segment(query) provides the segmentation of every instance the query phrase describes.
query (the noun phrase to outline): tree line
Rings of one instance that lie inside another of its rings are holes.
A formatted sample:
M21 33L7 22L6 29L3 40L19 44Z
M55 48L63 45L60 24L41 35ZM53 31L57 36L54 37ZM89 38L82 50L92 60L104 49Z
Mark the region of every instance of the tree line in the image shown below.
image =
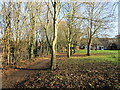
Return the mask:
M0 22L2 33L2 40L1 40L3 56L3 61L5 61L7 65L15 64L21 60L34 58L38 56L47 55L51 54L51 63L50 67L52 70L56 69L56 53L58 52L62 52L67 51L67 56L68 58L73 54L72 49L77 45L78 45L81 38L87 38L87 54L89 57L90 53L90 48L92 41L93 38L103 34L104 31L109 31L111 28L113 20L113 16L111 13L112 7L111 3L109 2L60 2L60 0L50 1L48 0L48 2L2 2L1 5ZM111 5L111 9L110 6Z

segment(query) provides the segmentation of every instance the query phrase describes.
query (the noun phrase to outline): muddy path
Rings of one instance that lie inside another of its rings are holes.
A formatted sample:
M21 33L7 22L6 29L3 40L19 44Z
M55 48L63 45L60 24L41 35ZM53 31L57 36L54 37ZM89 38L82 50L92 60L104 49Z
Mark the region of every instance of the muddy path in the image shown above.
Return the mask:
M40 70L44 70L48 69L49 65L48 65L50 61L51 60L45 60L38 62L25 68L13 68L18 70L14 72L9 75L3 76L2 79L2 88L14 88L14 87L17 83L25 80L30 76L40 71Z
M34 75L34 74L39 72L41 70L45 70L49 69L50 65L50 56L45 57L42 59L41 57L39 60L32 64L27 66L28 67L25 67L21 68L23 67L19 68L14 68L14 71L7 75L3 75L2 78L2 88L12 88L16 87L16 85L20 82L24 82L25 79L26 81L28 77ZM63 60L66 56L66 54L58 54L57 56L57 60Z

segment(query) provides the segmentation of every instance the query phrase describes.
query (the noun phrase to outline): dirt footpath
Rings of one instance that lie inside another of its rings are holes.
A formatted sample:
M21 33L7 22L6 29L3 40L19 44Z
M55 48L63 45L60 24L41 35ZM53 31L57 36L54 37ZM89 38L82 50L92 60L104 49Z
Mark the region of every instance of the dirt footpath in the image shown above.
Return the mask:
M19 82L25 82L28 78L29 76L33 76L33 74L37 73L41 70L45 70L49 68L50 64L49 66L50 62L50 56L49 55L45 57L41 57L34 61L35 62L27 63L27 66L23 67L25 66L23 66L16 68L15 68L10 71L9 69L8 72L6 70L4 74L3 72L3 77L1 73L2 79L2 85L1 83L3 89L4 88L12 88L16 87ZM60 60L66 57L66 55L64 54L58 54L57 56L58 60ZM0 69L1 71L3 70L1 69Z
M5 76L2 77L2 88L14 88L15 85L19 82L26 80L28 77L29 76L33 75L35 73L40 71L38 70L48 69L45 67L48 67L49 60L45 60L38 62L29 66L25 68L14 68L18 70L14 72L9 75Z

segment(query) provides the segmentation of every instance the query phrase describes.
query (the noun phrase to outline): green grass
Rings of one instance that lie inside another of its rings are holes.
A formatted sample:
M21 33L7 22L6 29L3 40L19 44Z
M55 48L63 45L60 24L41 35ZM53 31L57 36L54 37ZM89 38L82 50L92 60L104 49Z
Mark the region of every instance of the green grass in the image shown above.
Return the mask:
M102 53L103 54L107 54L105 53L110 54L118 54L119 50L90 50L91 54ZM78 50L75 52L81 54L79 53L83 54L86 54L87 50Z
M118 53L120 51L116 50L91 50L91 55L90 56L78 57L71 56L68 63L70 64L71 62L71 64L76 63L81 63L81 59L83 62L89 62L93 61L100 62L111 62L115 64L120 64L119 60L120 62L119 58L120 60ZM86 55L86 52L88 51L84 50L79 50L75 52L77 53L76 54Z

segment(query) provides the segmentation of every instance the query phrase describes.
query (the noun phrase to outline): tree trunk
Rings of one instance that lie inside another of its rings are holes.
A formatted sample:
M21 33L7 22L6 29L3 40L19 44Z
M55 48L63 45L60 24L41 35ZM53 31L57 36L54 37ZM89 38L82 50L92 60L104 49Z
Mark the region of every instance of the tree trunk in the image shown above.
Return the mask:
M87 56L90 56L90 49L91 43L91 39L90 37L87 47Z
M53 24L53 28L54 32L53 37L52 47L51 54L51 67L49 67L53 70L56 69L56 48L57 38L58 24L58 17L59 7L58 9L59 2L57 1L55 2L54 3L54 13Z
M33 13L30 13L30 18L31 16L30 23L31 27L30 40L30 58L34 58L35 56L34 49L35 51L35 44L34 39L35 41L35 34L34 36L35 30L35 15L34 17Z
M31 59L31 48L32 44L31 46L30 35L29 38L28 42L29 41L28 47L29 59Z
M31 52L31 58L34 58L35 57L34 52L34 43L32 41Z
M87 56L90 56L90 44L88 44L87 49Z
M71 41L70 37L71 35L70 30L70 26L68 29L68 34L67 41L68 39L67 51L67 57L70 58L71 54L71 47L70 49L71 45Z
M70 56L70 43L68 43L67 54L68 59Z
M37 47L38 49L38 43L36 39L35 45L35 49L34 52L36 58L38 54Z
M75 45L74 48L74 55L76 51L75 50Z
M6 31L7 35L7 39L6 37L7 43L7 56L8 64L12 64L12 60L13 58L11 54L12 54L11 50L12 44L12 37L11 24L11 11L9 11L8 15L5 17L7 17L6 20L6 27L7 33ZM11 2L9 5L11 6Z
M72 56L73 52L72 51L72 47L70 47L70 56Z
M56 51L54 46L53 45L51 52L51 68L52 70L56 69Z

